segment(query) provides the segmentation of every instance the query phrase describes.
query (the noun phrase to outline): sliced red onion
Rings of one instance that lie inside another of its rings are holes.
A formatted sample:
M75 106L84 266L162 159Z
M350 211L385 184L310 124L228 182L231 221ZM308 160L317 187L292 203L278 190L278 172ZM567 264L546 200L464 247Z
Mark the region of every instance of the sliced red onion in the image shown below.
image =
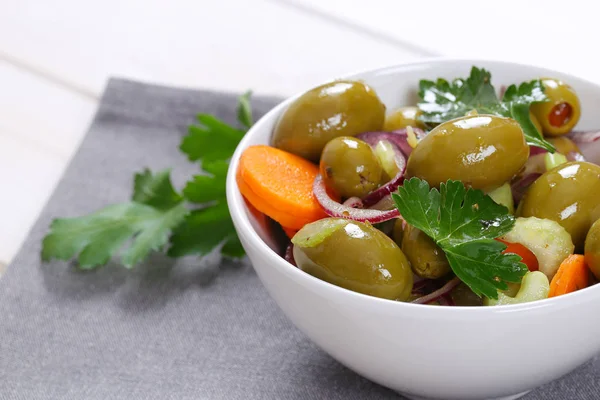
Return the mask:
M581 162L586 161L586 159L583 154L575 151L574 151L567 153L566 157L568 161L577 161Z
M440 306L454 306L453 301L449 294L445 294L447 295L440 296L438 300Z
M372 147L376 146L378 141L386 140L397 146L402 152L406 158L409 156L412 151L412 147L408 143L408 134L406 128L391 132L368 132L360 134L356 137L371 145ZM427 135L422 129L416 128L412 128L418 140L420 140Z
M529 146L530 148L530 157L540 154L544 154L548 152L546 149L539 147L533 146Z
M357 197L351 197L344 201L343 205L352 208L358 209L365 208L361 199Z
M576 143L591 143L600 140L600 130L593 131L575 131L568 133L568 137Z
M462 281L457 277L455 277L439 289L429 294L416 299L410 302L416 304L427 304L437 300L441 297L445 295L450 293L452 289L454 289Z
M387 221L391 219L400 217L399 211L396 209L381 211L383 210L365 209L357 209L346 206L332 199L327 192L325 184L321 175L319 174L315 179L313 187L314 194L318 202L328 215L333 217L344 218L363 222L367 221L373 224Z
M507 87L506 85L502 85L500 86L499 95L499 96L500 101L503 97L507 89Z
M528 175L532 173L542 173L546 172L546 164L545 159L547 151L543 153L539 153L534 155L530 155L521 173L519 173L523 176Z
M449 306L449 304L447 300L446 296L442 296L438 298L438 302L440 306Z
M415 280L413 284L412 293L421 293L422 290L426 288L426 286L430 284L430 281L427 279L418 278L421 280Z
M293 251L294 246L292 242L290 242L286 248L284 256L284 259L291 264L297 267L297 265L294 258Z
M517 205L521 200L525 194L530 185L538 179L542 174L538 172L533 172L524 175L512 183L511 184L511 188L514 200Z
M386 141L390 143L395 152L394 159L399 172L387 183L370 193L362 199L364 207L371 207L383 198L396 190L403 181L406 167L406 156L400 144L404 143L408 147L410 147L406 141L406 130L403 137L401 133L389 132L368 132L356 136L370 145L374 150L379 142Z
M589 131L585 132L573 132L569 133L567 137L568 137L575 142L581 151L584 159L588 161L596 164L600 164L600 131Z

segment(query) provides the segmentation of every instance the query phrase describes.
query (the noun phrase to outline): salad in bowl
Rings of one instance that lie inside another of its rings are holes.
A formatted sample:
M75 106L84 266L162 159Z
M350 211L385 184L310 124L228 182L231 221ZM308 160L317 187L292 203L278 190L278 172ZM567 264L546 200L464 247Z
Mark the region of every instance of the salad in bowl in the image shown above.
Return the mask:
M361 80L337 80L309 90L293 101L277 120L269 145L253 145L242 152L236 174L237 183L247 203L280 225L290 238L286 259L301 270L327 282L359 293L399 301L442 306L485 306L521 303L562 295L591 286L600 278L600 169L593 157L585 157L600 132L575 132L582 111L576 91L566 82L555 78L541 77L495 90L488 70L473 66L468 77L418 81L418 103L388 110L373 88Z
M349 368L412 399L514 399L577 368L600 352L600 326L597 322L600 269L600 144L599 120L593 109L600 101L600 86L565 73L526 65L478 60L433 60L363 72L318 86L282 102L254 125L241 142L231 160L227 181L227 198L234 226L259 278L286 316L318 346Z

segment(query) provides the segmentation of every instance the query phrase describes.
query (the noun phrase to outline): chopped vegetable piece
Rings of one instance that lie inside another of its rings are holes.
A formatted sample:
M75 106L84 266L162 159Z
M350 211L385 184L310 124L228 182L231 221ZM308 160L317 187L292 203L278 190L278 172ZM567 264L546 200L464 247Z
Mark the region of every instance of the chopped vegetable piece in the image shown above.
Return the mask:
M589 272L585 262L584 256L579 254L571 254L561 264L556 274L552 280L550 286L550 290L549 297L554 297L573 292L588 286L589 280Z
M502 253L510 253L519 255L522 259L522 262L527 265L529 271L539 271L539 264L537 259L534 253L530 251L527 247L519 243L512 243L504 240L498 239L497 240L507 245L507 248Z
M376 145L373 150L383 169L387 175L390 179L397 175L400 171L401 172L396 161L396 151L393 146L394 146L391 142L384 140L380 140Z
M313 192L317 200L326 213L330 216L340 218L350 219L362 222L368 222L372 224L377 224L394 219L399 217L399 211L395 208L390 209L383 207L377 207L386 200L385 198L370 209L362 209L354 208L348 205L341 204L331 197L324 182L323 177L319 174L314 181Z
M560 153L557 152L553 154L551 153L546 153L544 154L544 158L545 166L546 170L550 170L560 165L567 163L568 161L566 156Z
M531 272L527 272L523 278L518 291L514 297L501 292L499 292L497 300L488 299L484 299L484 305L489 306L504 305L517 304L541 300L548 298L548 294L550 289L550 284L548 279L542 272L536 271Z
M317 166L300 157L276 148L264 145L257 145L247 148L241 155L236 177L238 185L243 196L259 210L284 226L293 229L300 229L307 224L327 216L315 198L313 192L313 183L319 171Z
M541 219L533 217L525 218L521 217L516 219L513 229L499 239L507 242L520 243L536 255L539 265L539 270L545 274L550 280L554 276L562 261L570 254L574 252L574 245L569 234L561 225L554 221L547 219Z
M414 149L418 145L418 141L417 137L414 132L413 128L411 126L407 126L406 128L407 136L407 143Z
M515 209L514 208L514 202L512 190L510 183L506 183L498 188L488 193L488 194L496 203L504 206L508 208L509 213L514 214Z

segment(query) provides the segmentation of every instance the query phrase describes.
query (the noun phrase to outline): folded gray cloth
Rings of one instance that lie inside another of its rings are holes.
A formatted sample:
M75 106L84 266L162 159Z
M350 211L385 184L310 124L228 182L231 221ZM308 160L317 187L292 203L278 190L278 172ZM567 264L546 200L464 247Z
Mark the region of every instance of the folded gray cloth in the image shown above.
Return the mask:
M174 261L158 254L130 272L113 263L100 270L83 273L66 263L54 262L44 265L39 262L40 243L53 217L82 215L108 204L124 201L130 197L133 173L145 166L156 169L173 166L175 183L180 188L186 178L198 170L178 151L178 145L197 112L212 113L234 124L236 95L166 88L112 79L102 99L99 110L87 136L15 260L0 281L0 399L228 399L398 399L398 395L359 376L342 366L312 344L287 320L267 294L248 262L216 262L190 257ZM525 399L598 399L600 391L600 363L596 361L565 378L533 392ZM276 99L255 98L253 102L257 117L276 104Z

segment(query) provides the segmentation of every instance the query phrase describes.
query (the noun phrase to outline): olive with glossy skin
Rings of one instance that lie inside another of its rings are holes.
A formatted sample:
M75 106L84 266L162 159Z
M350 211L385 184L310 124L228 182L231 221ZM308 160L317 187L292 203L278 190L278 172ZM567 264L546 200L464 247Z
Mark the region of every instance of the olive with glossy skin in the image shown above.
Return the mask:
M567 155L572 152L581 153L581 151L577 145L570 139L566 137L556 137L552 138L547 139L556 149L560 154Z
M402 250L411 264L412 271L417 275L423 278L432 279L437 279L443 277L451 271L450 266L444 253L433 241L433 240L420 230L408 224L404 229L402 241Z
M461 283L453 289L450 294L451 297L456 306L481 306L484 300L476 294L464 283Z
M600 280L600 219L593 224L588 233L585 242L585 250L584 248L585 261L588 266L596 278L596 279Z
M405 227L408 225L400 218L399 218L395 220L392 232L392 237L396 244L401 248L402 247L402 243Z
M395 300L406 301L412 292L413 277L408 260L393 240L369 224L345 219L333 218L326 218L307 225L298 232L292 240L294 244L293 254L298 267L304 271L322 280L353 291L377 297Z
M386 116L383 131L393 131L403 129L409 126L425 129L425 125L417 118L421 113L418 107L411 106L409 107L402 107L394 111Z
M330 140L323 150L320 162L320 172L327 186L343 197L363 197L378 187L382 179L383 169L372 149L367 143L358 139L351 137L344 136Z
M305 158L314 162L318 162L321 153L327 142L336 137L343 136L353 136L365 132L382 130L385 116L385 107L373 89L364 83L356 81L344 81L340 80L317 87L307 92L290 104L280 117L275 127L272 140L273 146Z
M600 166L587 162L570 162L559 166L545 173L532 184L519 205L518 213L524 217L533 217L549 219L558 222L571 235L576 251L582 251L586 235L591 226L600 216Z
M465 185L487 191L495 189L514 177L525 164L529 156L529 149L520 125L512 119L490 115L476 115L459 118L440 124L421 140L410 156L407 164L406 177L418 177L425 180L432 186L436 187L450 179L462 181Z
M535 103L531 105L530 109L536 117L542 127L543 133L548 136L560 136L566 134L572 130L579 121L581 113L581 108L578 96L570 86L560 80L549 78L542 78L542 82L544 86L544 93L549 98L548 102Z

